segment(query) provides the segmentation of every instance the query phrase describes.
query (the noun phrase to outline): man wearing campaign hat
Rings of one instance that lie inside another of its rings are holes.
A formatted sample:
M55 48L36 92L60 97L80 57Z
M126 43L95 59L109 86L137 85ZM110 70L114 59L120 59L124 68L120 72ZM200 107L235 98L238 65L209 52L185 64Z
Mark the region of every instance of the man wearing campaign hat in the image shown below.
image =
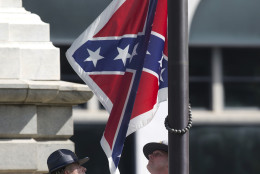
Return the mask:
M88 161L89 159L90 158L86 157L82 159L78 159L78 158L75 153L70 150L66 149L60 149L55 151L48 157L47 162L48 168L49 170L49 174L85 174L85 173L87 169L81 165Z
M143 148L143 152L145 156L149 161L147 165L147 167L148 171L152 174L168 174L168 142L166 141L163 141L159 142L153 142L146 144Z

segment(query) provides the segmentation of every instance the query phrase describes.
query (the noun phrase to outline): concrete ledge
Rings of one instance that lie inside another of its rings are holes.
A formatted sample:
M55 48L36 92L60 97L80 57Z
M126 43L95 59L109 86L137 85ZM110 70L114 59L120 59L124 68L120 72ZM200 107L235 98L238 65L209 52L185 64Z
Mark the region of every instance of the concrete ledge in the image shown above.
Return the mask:
M1 63L0 66L0 78L17 78L17 80L20 76L20 49L18 48L13 47L13 48L0 47L0 59Z
M0 23L0 32L1 30L0 35L0 41L7 41L8 39L9 33L9 29L8 31L9 27L8 23Z
M73 134L73 125L72 112L72 108L71 106L65 107L45 106L38 106L37 109L37 136L34 138L49 139L53 139L51 138L60 139L66 139L70 138Z
M31 139L20 140L18 139L8 140L7 138L6 140L2 139L0 142L0 154L1 158L4 158L4 160L0 160L0 165L1 173L10 172L19 173L17 172L13 172L16 171L24 172L27 171L36 171L37 169L37 144L35 140Z
M10 24L9 27L9 41L16 41L21 42L25 41L46 42L50 40L49 29L49 24Z
M0 8L0 14L1 12L0 19L0 23L18 24L43 24L50 25L44 22L40 20L42 19L38 16L38 15L25 10L24 8Z
M73 134L72 106L64 106L62 107L58 106L24 105L14 105L8 104L10 105L0 105L0 138L24 138L47 139L66 139L70 138Z
M12 42L11 43L2 41L4 42L0 42L0 62L1 60L0 69L0 79L19 79L42 80L60 80L60 56L59 49L53 46L54 45L50 42L35 43L31 42L26 43ZM1 23L0 26L1 28Z
M22 7L22 0L0 0L0 7Z
M60 105L58 106L67 105L75 105L87 102L93 95L93 94L87 85L77 84L68 82L60 81L40 81L18 80L0 80L0 103L7 104L25 104L48 105Z
M19 7L13 8L1 8L1 2L0 4L0 24L8 24L8 35L4 36L9 38L6 41L30 42L45 42L50 41L50 28L48 23L43 22L39 16L30 12L26 11L23 7L17 8Z
M21 48L20 53L21 51L20 70L21 68L20 75L20 79L41 80L60 80L60 54L59 49L53 46L49 46L51 47L27 48Z
M2 139L0 142L0 156L5 159L0 161L0 166L1 170L0 173L5 174L15 174L20 173L18 174L39 173L47 173L48 171L47 163L47 159L50 154L56 150L61 149L69 149L75 152L74 144L71 140L51 141L37 141L33 139Z
M25 82L17 80L0 80L0 103L6 104L5 103L5 101L9 103L11 103L10 101L14 101L12 103L23 103L25 99L26 97L27 99L27 92L28 84L25 83Z
M37 123L36 106L30 105L0 105L0 137L3 138L20 137L29 137L33 135L37 134Z

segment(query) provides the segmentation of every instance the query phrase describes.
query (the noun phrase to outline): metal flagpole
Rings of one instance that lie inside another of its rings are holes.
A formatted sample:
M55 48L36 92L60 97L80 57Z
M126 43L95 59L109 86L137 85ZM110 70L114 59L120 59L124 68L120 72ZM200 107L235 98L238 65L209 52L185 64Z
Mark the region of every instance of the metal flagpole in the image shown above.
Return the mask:
M187 130L191 127L191 120L189 120L189 90L188 86L189 82L188 63L188 23L187 19L188 13L188 0L168 0L168 68L168 119L168 125L173 131L169 131L168 135L169 151L169 174L189 174L189 134Z

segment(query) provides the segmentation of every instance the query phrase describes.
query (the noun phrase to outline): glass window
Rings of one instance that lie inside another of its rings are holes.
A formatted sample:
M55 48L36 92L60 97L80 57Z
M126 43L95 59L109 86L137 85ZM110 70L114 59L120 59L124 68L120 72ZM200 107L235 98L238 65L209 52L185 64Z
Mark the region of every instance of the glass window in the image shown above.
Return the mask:
M223 75L225 95L225 107L260 107L260 67L259 69L260 61L260 50L256 48L226 48L222 50L223 60Z
M224 83L225 89L225 103L226 107L242 107L240 106L247 107L260 107L260 83L258 82L226 82Z
M189 68L190 76L193 77L210 77L211 73L211 53L211 49L209 48L204 48L190 47L189 50L189 60L190 70Z
M190 89L190 101L191 107L195 107L201 109L210 109L211 107L211 99L210 101L211 92L210 83L206 82L190 82L189 91Z
M260 61L260 50L259 48L253 49L255 48L227 48L222 50L223 60L223 66L224 70L223 71L224 77L250 77L260 77L260 67L259 69Z
M211 95L211 49L209 48L199 48L195 47L195 48L190 47L189 50L189 66L190 82L189 86L190 98L190 102L192 107L208 109L210 109L211 105L211 99L210 101Z

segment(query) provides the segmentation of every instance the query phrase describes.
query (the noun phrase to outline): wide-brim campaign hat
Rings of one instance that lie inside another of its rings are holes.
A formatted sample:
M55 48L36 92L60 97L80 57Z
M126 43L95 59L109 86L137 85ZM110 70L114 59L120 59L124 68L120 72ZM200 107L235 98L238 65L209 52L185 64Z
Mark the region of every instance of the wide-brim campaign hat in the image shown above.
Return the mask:
M143 152L146 158L149 159L149 157L148 156L154 152L156 150L161 150L167 152L168 152L168 142L169 141L165 140L160 142L155 142L147 143L143 148Z
M48 169L49 169L49 173L51 173L68 165L74 163L79 163L77 164L81 165L85 163L90 159L87 157L80 159L78 159L77 155L73 152L71 150L65 149L60 149L55 151L48 157L47 161Z

